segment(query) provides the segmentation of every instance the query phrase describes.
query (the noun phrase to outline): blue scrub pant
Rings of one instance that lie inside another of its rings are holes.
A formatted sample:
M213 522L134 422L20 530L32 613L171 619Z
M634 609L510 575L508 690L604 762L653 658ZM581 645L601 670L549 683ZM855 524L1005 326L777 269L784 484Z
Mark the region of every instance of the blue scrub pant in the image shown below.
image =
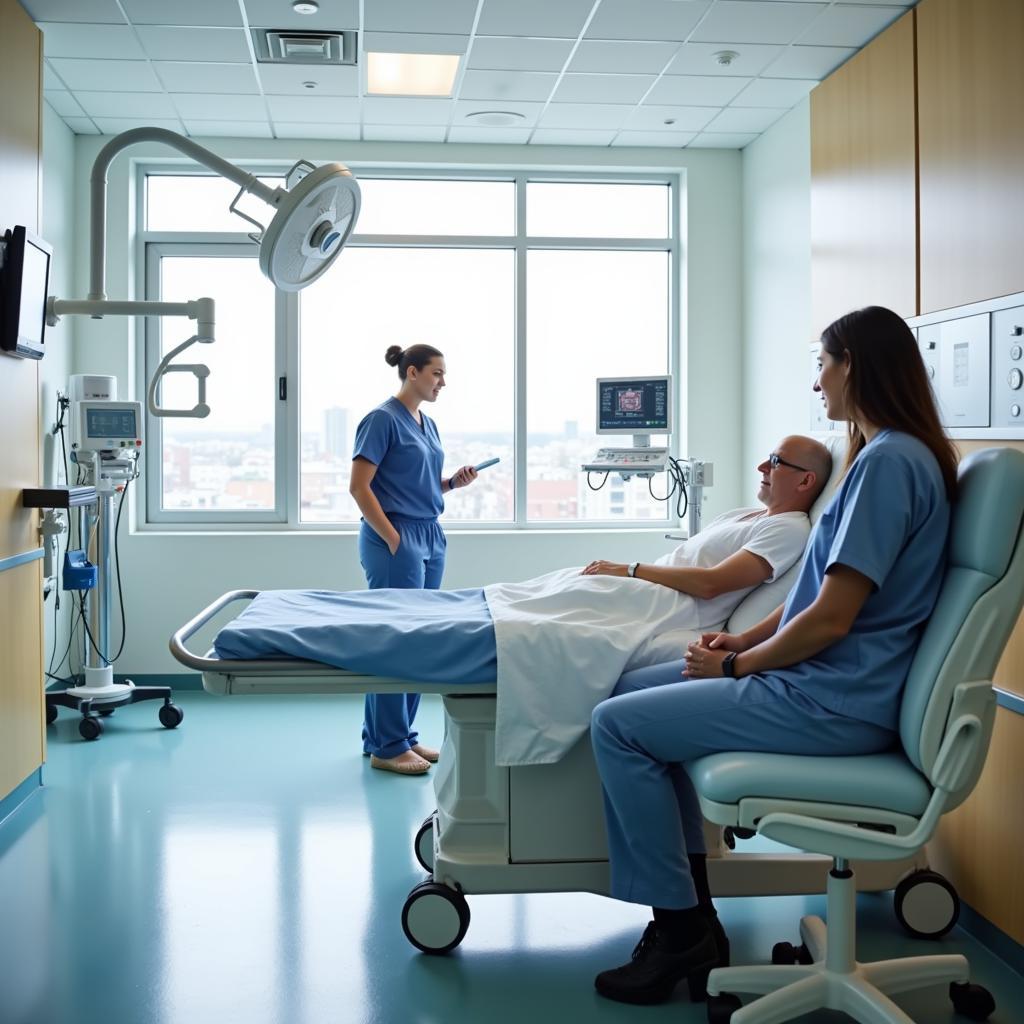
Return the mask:
M593 711L591 737L603 789L611 872L611 895L621 900L669 909L694 907L697 901L687 855L704 853L703 820L698 797L683 764L705 755L729 750L818 755L851 755L873 753L890 748L898 740L895 733L874 724L835 714L777 678L761 676L692 680L679 678L686 665L683 660L625 672L610 697Z
M413 519L390 514L389 518L402 537L397 553L392 557L387 545L367 523L361 522L359 538L359 556L370 589L396 588L405 589L439 589L444 571L446 544L444 533L436 519ZM363 752L385 759L398 756L418 743L418 733L412 728L420 700L420 694L367 694L364 701Z

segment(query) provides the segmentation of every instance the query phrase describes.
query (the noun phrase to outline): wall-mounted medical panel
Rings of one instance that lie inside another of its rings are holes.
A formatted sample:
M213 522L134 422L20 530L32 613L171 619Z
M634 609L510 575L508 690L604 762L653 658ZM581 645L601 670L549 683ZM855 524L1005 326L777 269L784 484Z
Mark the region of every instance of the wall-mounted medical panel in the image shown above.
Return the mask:
M1024 427L1024 305L993 313L991 321L992 371L992 427Z

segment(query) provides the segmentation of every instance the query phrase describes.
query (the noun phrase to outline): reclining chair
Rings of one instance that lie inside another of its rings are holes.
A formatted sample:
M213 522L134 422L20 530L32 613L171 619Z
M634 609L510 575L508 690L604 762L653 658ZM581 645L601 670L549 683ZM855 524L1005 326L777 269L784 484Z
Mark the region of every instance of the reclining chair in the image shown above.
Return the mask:
M819 917L805 917L800 924L803 949L780 943L773 951L773 964L714 969L708 981L708 1020L713 1024L780 1024L819 1008L839 1009L863 1024L914 1024L888 996L946 982L955 1009L973 1020L985 1020L994 1009L992 997L979 986L968 984L968 961L961 955L932 955L861 964L855 960L856 888L849 860L890 861L915 853L931 838L942 815L967 798L981 773L994 722L996 701L990 680L1024 603L1024 454L1004 447L977 451L960 465L958 498L953 513L947 569L934 612L925 629L903 692L899 725L901 749L865 756L810 757L743 752L718 753L688 765L705 817L719 825L749 828L789 846L832 857L833 865L827 881L827 926ZM743 1007L733 992L757 994L762 997Z

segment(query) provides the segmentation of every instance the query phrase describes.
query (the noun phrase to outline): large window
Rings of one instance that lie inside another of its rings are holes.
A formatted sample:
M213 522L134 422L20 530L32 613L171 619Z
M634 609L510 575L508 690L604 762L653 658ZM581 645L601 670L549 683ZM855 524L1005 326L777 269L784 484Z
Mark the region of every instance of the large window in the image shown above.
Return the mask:
M610 478L597 490L579 468L599 446L628 445L628 438L601 438L595 433L596 377L662 374L674 370L677 243L673 226L674 183L640 178L613 181L544 179L541 175L410 177L360 171L363 207L356 234L331 271L300 294L277 293L258 271L255 246L245 240L245 223L225 221L212 205L231 201L217 179L151 171L140 187L147 297L181 300L210 295L217 305L217 342L191 348L182 360L209 364L208 419L149 419L148 521L158 523L275 523L294 528L352 527L360 515L348 492L352 445L359 420L400 387L396 371L383 360L387 347L425 342L445 353L448 386L426 411L437 423L446 455L445 476L461 465L501 457L473 486L446 497L445 521L463 526L543 526L667 521L671 509L650 494L665 494L668 481ZM186 336L180 320L148 323L145 363L149 375L162 355ZM195 402L195 378L183 372L164 379L161 404L188 408Z

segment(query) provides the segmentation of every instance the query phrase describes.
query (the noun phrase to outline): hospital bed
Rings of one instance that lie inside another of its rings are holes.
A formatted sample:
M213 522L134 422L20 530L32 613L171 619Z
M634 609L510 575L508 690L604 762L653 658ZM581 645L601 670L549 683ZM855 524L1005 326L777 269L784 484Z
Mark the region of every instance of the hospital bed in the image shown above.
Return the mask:
M492 680L460 684L424 683L348 672L319 663L294 659L243 661L189 652L186 642L222 612L256 597L259 591L239 590L224 594L178 630L169 643L176 660L201 674L206 691L219 695L411 692L440 694L445 716L445 739L433 777L437 807L416 832L413 852L430 876L411 890L402 910L402 928L412 944L427 953L446 953L462 942L470 922L469 894L579 891L608 894L608 858L599 782L587 734L555 764L505 767L495 764L496 683ZM753 835L755 804L725 827L707 824L708 872L713 894L717 897L825 893L829 857L774 850L747 853L736 851L736 839ZM859 889L866 891L894 890L897 919L914 935L937 938L954 926L959 913L959 899L949 882L928 869L924 853L899 861L870 861L856 864ZM763 616L763 606L778 603L768 587L790 588L784 576L746 598L728 624L736 630Z

